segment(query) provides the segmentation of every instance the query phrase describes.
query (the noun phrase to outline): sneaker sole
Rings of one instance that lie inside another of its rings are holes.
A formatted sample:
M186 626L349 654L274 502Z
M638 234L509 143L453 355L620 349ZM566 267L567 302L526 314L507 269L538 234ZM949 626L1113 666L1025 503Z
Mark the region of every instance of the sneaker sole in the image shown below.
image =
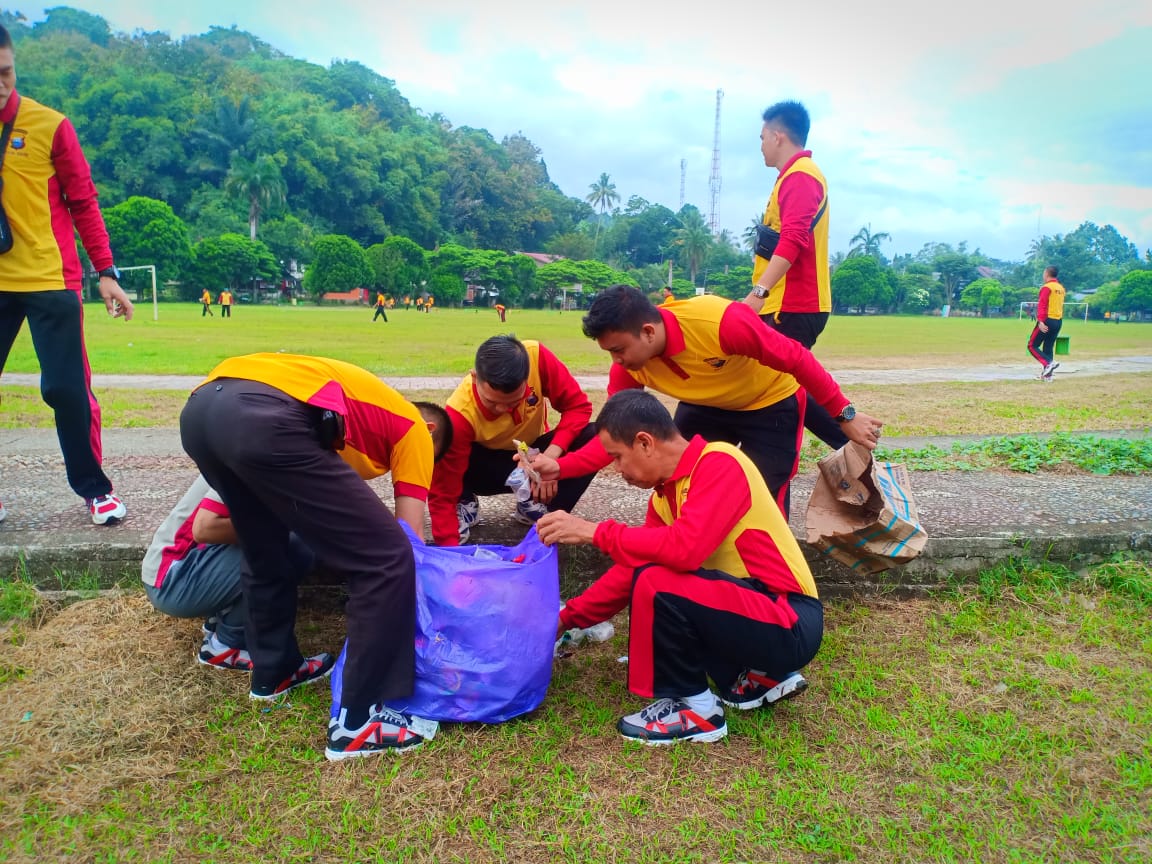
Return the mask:
M394 754L398 755L419 749L423 746L424 741L419 742L405 747L384 747L370 750L336 751L329 748L325 748L325 756L328 761L337 762L374 756L381 754Z
M809 685L806 678L788 688L778 696L772 698L772 691L769 691L757 700L742 703L732 702L721 698L720 700L723 705L741 710L752 710L767 704L774 704L794 698L805 692Z
M250 668L213 663L198 656L197 654L196 659L199 664L215 670L228 671L233 671L249 673L252 672Z
M249 696L250 700L255 701L269 702L281 698L293 690L321 681L326 680L332 673L334 665L321 674L293 685L277 693L269 695L261 695L250 691Z
M683 742L696 743L713 743L726 737L728 733L726 723L725 726L714 730L705 731L675 738L663 739L657 739L634 737L622 733L618 733L624 740L642 743L648 746L663 746L672 745Z

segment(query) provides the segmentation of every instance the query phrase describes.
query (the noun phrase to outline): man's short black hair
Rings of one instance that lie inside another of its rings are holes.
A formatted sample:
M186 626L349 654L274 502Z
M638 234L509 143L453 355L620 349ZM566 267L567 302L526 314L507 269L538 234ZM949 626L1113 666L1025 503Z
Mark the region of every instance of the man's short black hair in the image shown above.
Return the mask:
M631 446L638 432L647 432L659 441L669 441L678 436L679 432L665 406L652 394L640 389L627 389L617 393L608 399L596 420L597 431L606 433L614 440Z
M782 101L768 107L763 114L763 122L778 128L785 132L793 143L801 147L805 147L810 128L810 117L805 107L798 101Z
M637 336L645 323L658 323L662 320L659 311L642 291L631 286L617 285L605 290L595 298L582 320L583 332L588 338L597 339L609 332L629 333Z
M4 26L0 25L0 49L11 49L13 45L10 33Z
M478 379L497 390L506 393L514 393L529 377L529 356L526 348L513 334L493 336L483 342L477 349L474 366Z
M424 416L431 415L435 420L437 432L433 434L434 450L434 461L439 461L451 446L453 438L453 428L449 416L443 407L433 403L424 401L418 401L413 403Z
M1059 274L1059 270L1058 266L1054 265L1048 265L1045 270L1045 273L1050 275L1052 279L1058 278Z

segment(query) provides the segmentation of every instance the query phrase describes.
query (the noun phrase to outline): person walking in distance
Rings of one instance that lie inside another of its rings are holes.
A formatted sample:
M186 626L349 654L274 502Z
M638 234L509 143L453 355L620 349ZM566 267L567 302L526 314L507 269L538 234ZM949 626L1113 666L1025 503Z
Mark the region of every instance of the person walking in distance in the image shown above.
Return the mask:
M83 273L74 238L74 229L99 276L99 294L110 317L132 320L133 305L121 287L92 176L72 123L63 114L17 93L13 43L8 30L0 25L0 176L3 192L0 202L0 372L26 319L40 365L42 397L54 411L57 433L70 487L85 500L93 523L100 525L116 524L126 516L126 506L113 492L112 483L102 469L101 414L92 387L83 329ZM0 520L6 512L0 505Z
M376 297L375 306L375 311L373 317L373 322L378 318L383 317L385 323L389 323L386 312L386 300L385 296L382 292L378 292Z
M202 317L215 317L211 309L212 300L212 296L209 290L205 288L202 293L201 299L202 307Z
M1059 269L1054 265L1049 265L1044 272L1044 283L1040 290L1036 314L1036 323L1028 343L1028 351L1042 365L1041 380L1050 383L1053 379L1053 374L1060 364L1054 361L1054 349L1062 324L1065 288L1058 280Z
M222 318L230 318L233 301L233 296L230 290L226 288L219 295L218 300L221 307Z

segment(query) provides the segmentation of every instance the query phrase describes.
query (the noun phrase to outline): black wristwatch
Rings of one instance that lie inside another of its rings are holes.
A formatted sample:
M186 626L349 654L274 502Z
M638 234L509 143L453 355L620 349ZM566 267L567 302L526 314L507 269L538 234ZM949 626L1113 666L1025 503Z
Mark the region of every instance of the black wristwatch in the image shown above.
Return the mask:
M844 407L839 415L835 417L836 421L841 423L853 420L856 414L856 411L853 405L850 403Z
M119 270L114 265L98 271L98 276L101 278L111 278L115 280L119 283L121 275Z

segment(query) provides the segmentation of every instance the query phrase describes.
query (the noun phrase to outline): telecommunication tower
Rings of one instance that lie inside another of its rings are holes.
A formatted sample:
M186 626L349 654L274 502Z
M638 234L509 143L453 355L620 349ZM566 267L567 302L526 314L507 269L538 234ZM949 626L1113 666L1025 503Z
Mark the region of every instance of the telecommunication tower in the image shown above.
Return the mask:
M720 134L721 104L724 93L719 88L716 92L715 126L714 133L714 143L710 181L709 186L711 194L711 203L709 221L709 228L713 235L717 234L719 229L718 220L718 205L721 186L720 157Z
M680 209L683 209L685 202L686 161L687 159L683 158L680 161L680 197L679 201Z

